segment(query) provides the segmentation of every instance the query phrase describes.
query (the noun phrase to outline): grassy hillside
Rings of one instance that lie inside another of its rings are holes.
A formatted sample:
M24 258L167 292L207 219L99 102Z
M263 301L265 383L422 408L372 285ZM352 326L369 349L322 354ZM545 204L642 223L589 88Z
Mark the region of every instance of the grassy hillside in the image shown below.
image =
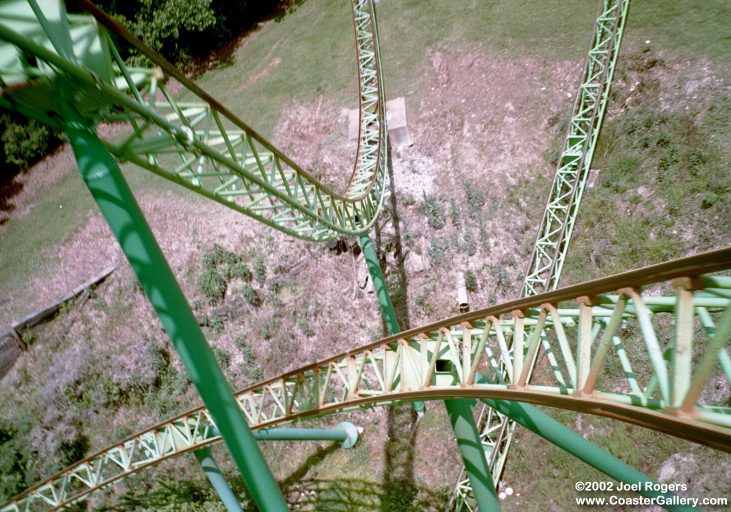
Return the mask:
M378 11L387 95L405 97L414 146L394 151L394 200L388 204L377 235L391 292L407 327L455 314L453 271L469 270L475 278L471 297L474 309L513 297L519 290L570 109L595 12L595 1L381 0ZM564 283L577 282L731 243L731 172L731 39L728 34L731 5L725 0L641 1L632 6L609 111L596 153L597 182L586 194L564 272ZM375 299L365 286L362 259L284 237L218 205L212 205L137 169L124 169L231 382L236 388L381 336ZM56 319L30 335L31 349L0 384L0 500L83 455L199 402L129 269L124 265L83 304L67 304ZM347 169L351 154L339 150L345 123L341 110L355 107L356 86L351 24L347 1L308 0L280 21L267 23L237 46L227 61L197 80L209 92L309 168ZM408 412L367 410L349 418L367 431L359 446L347 452L325 444L269 444L263 449L290 500L312 510L440 510L448 497L459 462L442 406L434 403L417 429ZM22 204L0 228L0 322L6 322L83 281L118 252L67 157L54 168L30 172ZM671 481L687 480L708 492L723 492L731 470L726 456L641 429L563 411L546 411L649 475L672 474ZM504 511L573 510L573 481L601 478L577 460L521 430L504 477L517 494L504 502ZM205 481L186 458L137 477L91 503L89 510L218 510ZM227 473L235 473L222 449L217 453ZM334 425L340 417L307 422Z

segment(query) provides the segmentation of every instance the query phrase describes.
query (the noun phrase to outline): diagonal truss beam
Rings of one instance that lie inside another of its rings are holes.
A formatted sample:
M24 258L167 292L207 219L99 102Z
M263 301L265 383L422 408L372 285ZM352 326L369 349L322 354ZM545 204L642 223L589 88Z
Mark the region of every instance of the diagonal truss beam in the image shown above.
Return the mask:
M731 448L731 411L727 395L714 391L719 380L731 381L731 368L727 346L731 335L731 277L718 277L711 273L731 270L731 247L497 305L404 332L268 380L236 393L237 404L253 429L284 423L304 416L321 415L395 401L455 398L486 398L534 403L611 417L730 452ZM68 468L3 505L0 512L58 510L131 473L218 441L208 410L201 407L136 434ZM555 366L540 374L535 382L526 382L528 358L516 359L509 345L535 350L542 339L560 353L561 337L570 348L571 363L557 356ZM672 357L679 347L691 347L692 358ZM663 390L680 389L673 383L680 374L686 384L676 396ZM676 328L687 321L687 311L692 311L693 329ZM630 386L626 364L631 365L632 377L640 386ZM513 369L505 379L500 363ZM657 347L664 353L660 361L654 357ZM627 382L618 384L615 376L623 374ZM623 351L624 362L620 361L620 346L633 349ZM589 336L582 326L591 326ZM490 383L479 382L480 374Z
M0 7L0 53L7 56L0 71L2 90L0 105L60 129L54 91L60 87L75 88L74 105L91 123L107 121L125 125L125 136L105 140L107 147L120 162L128 161L288 234L308 240L326 240L342 235L356 235L368 231L381 209L385 186L387 137L375 9L371 0L351 0L358 72L360 116L358 146L350 182L343 194L333 191L314 178L236 116L88 0L78 0L93 16L68 16L67 44L58 45L58 28L44 22L59 5L59 0L16 0ZM127 67L114 46L110 32L123 39L152 61L155 68ZM169 88L171 83L180 83L193 100L180 102Z
M592 33L591 45L584 67L582 81L578 91L557 168L524 280L521 295L528 296L557 288L592 162L594 151L605 113L629 7L630 0L600 0L600 9ZM482 406L477 416L484 450L489 455L490 469L496 485L500 480L516 424L495 410ZM462 467L450 503L450 510L473 510L470 484ZM546 356L555 367L554 354L549 351ZM539 351L531 353L531 369ZM540 343L545 347L545 340Z

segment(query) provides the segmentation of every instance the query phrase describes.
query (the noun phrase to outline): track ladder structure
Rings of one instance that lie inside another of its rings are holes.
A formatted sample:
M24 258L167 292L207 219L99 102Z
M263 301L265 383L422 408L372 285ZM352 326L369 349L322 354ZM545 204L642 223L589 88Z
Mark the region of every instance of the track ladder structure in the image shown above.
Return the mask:
M109 151L121 162L130 162L290 235L308 240L321 241L341 236L362 234L372 226L381 208L385 188L387 139L378 43L373 6L370 0L352 0L358 70L360 131L354 168L347 189L341 194L326 187L120 25L88 1L79 2L94 15L67 15L58 0L6 0L0 4L0 76L3 92L0 105L60 129L58 91L73 89L74 94L62 100L72 103L92 124L107 121L125 125L128 134L119 139L104 140ZM109 35L113 33L135 47L155 64L154 68L129 67L122 60ZM196 100L180 102L169 92L169 83L179 82Z
M601 415L700 443L719 450L731 452L731 410L725 397L715 391L720 378L731 383L731 359L726 348L731 337L731 277L718 277L714 272L731 270L731 247L504 303L415 328L269 379L236 393L237 403L252 429L272 427L306 417L348 412L355 409L415 400L440 400L459 397L524 402ZM0 507L0 512L52 511L62 509L123 478L157 464L220 441L208 410L199 407L131 436L67 468ZM544 340L561 356L548 374L537 382L528 382L529 362ZM613 376L624 376L618 388Z
M605 113L629 8L630 0L600 0L599 13L593 28L590 48L583 70L583 76L576 98L557 168L521 292L521 296L530 296L557 288L581 201L589 175L594 152ZM516 424L490 407L483 405L478 414L478 428L495 486L501 479ZM458 511L475 509L471 497L471 487L463 465L450 500L449 508ZM532 359L531 368L536 363Z
M557 290L554 275L561 270L605 106L629 2L603 0L604 10L597 23L594 45L549 203L529 273L531 287L522 298L406 331L272 378L234 393L235 407L252 430L290 423L300 418L344 413L354 409L411 401L475 398L497 404L533 403L601 415L700 443L720 450L731 451L731 410L726 397L712 391L719 378L731 383L731 359L726 348L731 336L731 278L716 275L731 272L731 247ZM72 106L80 119L91 127L104 120L127 125L123 137L104 141L105 148L120 161L128 161L289 234L311 241L364 233L374 222L384 198L386 164L386 131L375 12L370 0L352 0L359 74L360 134L353 174L347 190L340 195L326 188L87 0L78 0L93 16L67 15L58 1L12 0L0 3L0 104L52 126L61 127L59 102ZM0 512L59 511L126 477L164 461L198 451L223 440L211 408L199 407L131 436L72 465L0 506ZM155 69L127 67L112 44L110 32L124 38L155 63ZM551 349L550 371L535 383L529 377L541 347ZM187 103L175 100L167 83L178 80L196 99ZM491 462L503 465L510 435L502 436Z

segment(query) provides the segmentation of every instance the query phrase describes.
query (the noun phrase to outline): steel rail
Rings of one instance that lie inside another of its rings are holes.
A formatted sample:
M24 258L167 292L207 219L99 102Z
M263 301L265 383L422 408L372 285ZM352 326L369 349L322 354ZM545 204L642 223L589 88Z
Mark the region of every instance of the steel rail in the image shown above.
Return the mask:
M52 96L53 87L61 81L69 82L79 90L79 109L94 123L104 120L128 124L131 133L121 141L107 140L107 147L121 161L129 161L207 197L293 236L311 240L324 240L343 235L357 235L365 232L372 226L381 208L385 190L387 138L383 92L374 8L371 0L351 0L356 46L360 120L357 152L351 177L344 194L336 193L305 171L250 127L134 36L87 0L78 0L95 18L75 17L75 24L87 31L80 33L71 30L69 40L76 54L70 56L44 43L53 39L39 30L16 31L10 26L18 19L0 11L0 38L6 42L5 51L11 46L20 49L16 61L0 74L3 79L2 106L56 126L57 109L51 100L37 101L45 96ZM155 69L128 68L114 47L107 30L119 36L136 48L156 65ZM169 78L176 80L197 97L195 102L179 103L164 83ZM170 162L170 153L181 160L177 165ZM33 55L38 62L29 62L27 55ZM96 39L89 43L92 28ZM26 21L36 14L26 14Z
M555 289L558 285L579 208L589 174L594 152L604 117L628 12L630 0L599 0L597 16L590 40L589 49L583 68L584 72L575 100L570 121L556 170L523 283L521 295L534 295L543 291ZM496 485L500 479L517 423L483 405L478 415L483 447L490 456L490 469ZM448 506L449 510L474 510L469 501L470 489L463 466L460 471Z
M717 396L705 389L708 381L724 378L731 382L726 346L731 336L731 279L710 274L731 269L731 247L500 304L406 331L265 381L235 394L238 404L253 429L289 422L301 417L341 412L355 408L398 401L458 398L488 398L532 403L609 417L731 452L731 409L726 404L729 396ZM215 428L207 411L201 407L138 433L66 469L0 507L0 511L57 510L82 499L98 489L155 463L213 444ZM526 383L529 357L517 361L507 345L527 340L528 353L536 349L542 336L564 357L557 368L544 369L537 383ZM604 388L603 376L626 371L617 347L632 348L624 351L639 389L628 383L621 387ZM694 347L697 358L653 357L657 348L672 355L675 347ZM689 311L699 327L695 329L675 329L684 323ZM687 384L676 392L669 392L676 377ZM496 384L477 384L478 373ZM505 380L499 362L512 369ZM674 326L671 335L657 325Z

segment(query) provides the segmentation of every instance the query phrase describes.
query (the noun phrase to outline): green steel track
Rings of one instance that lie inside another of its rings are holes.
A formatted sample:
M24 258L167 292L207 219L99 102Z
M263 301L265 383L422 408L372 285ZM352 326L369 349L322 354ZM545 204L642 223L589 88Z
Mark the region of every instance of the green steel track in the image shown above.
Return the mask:
M87 0L78 2L94 15L66 15L55 0L44 0L37 15L26 0L11 0L0 3L0 64L3 93L0 105L60 129L59 108L61 101L70 102L93 123L107 121L126 124L128 134L120 140L105 140L108 150L121 162L128 161L293 236L310 240L322 240L367 232L377 217L384 197L387 139L378 43L373 6L369 0L352 0L358 71L360 120L357 152L350 182L342 194L327 188L139 40ZM110 32L121 37L151 60L156 68L130 68L123 62L111 41ZM179 102L167 88L173 78L197 98L192 101ZM59 98L57 91L73 89L71 97Z
M333 414L392 402L473 398L527 402L611 417L731 452L731 407L710 392L711 383L723 378L731 383L731 360L726 349L731 333L731 278L712 274L731 270L731 248L556 290L605 111L630 0L602 0L582 81L523 289L523 298L407 331L283 375L236 393L236 402L253 430L289 422L304 416ZM375 12L371 0L352 0L359 85L360 122L357 152L349 186L341 194L328 189L90 2L78 0L92 15L67 15L58 0L12 0L0 2L0 105L60 129L65 110L71 107L89 127L107 121L125 125L124 136L103 142L118 161L131 162L290 235L313 241L366 233L379 214L385 190L387 136ZM58 510L82 500L112 482L167 459L204 448L220 440L209 411L201 407L135 435L68 468L3 505L0 511ZM481 421L493 479L499 479L515 424L487 407ZM111 33L127 41L153 62L153 69L127 67L113 46ZM179 102L170 91L170 81L179 82L196 99ZM604 378L619 373L627 381L619 388L606 386ZM469 488L458 484L459 508L469 506ZM543 348L547 365L531 380L536 359Z
M582 77L547 202L522 287L521 296L529 296L558 287L565 258L588 178L595 148L605 114L631 0L600 0L598 14L592 33L590 47L584 66ZM509 451L516 424L493 409L483 405L478 414L478 428L495 485L499 483ZM473 510L470 483L462 467L450 503L450 510ZM533 353L532 367L539 352Z
M401 401L448 399L458 397L499 399L537 404L605 416L731 452L731 407L712 390L719 378L731 381L731 362L726 347L731 336L731 278L711 274L731 270L731 249L723 249L508 302L400 333L268 380L236 393L238 405L253 429L279 425L306 416L330 414ZM3 505L0 512L57 510L81 500L110 483L165 460L218 442L211 418L206 410L200 407L134 435L66 469ZM528 384L529 360L544 340L556 355L540 380ZM626 379L616 388L613 377L620 370ZM501 365L508 369L505 379Z

